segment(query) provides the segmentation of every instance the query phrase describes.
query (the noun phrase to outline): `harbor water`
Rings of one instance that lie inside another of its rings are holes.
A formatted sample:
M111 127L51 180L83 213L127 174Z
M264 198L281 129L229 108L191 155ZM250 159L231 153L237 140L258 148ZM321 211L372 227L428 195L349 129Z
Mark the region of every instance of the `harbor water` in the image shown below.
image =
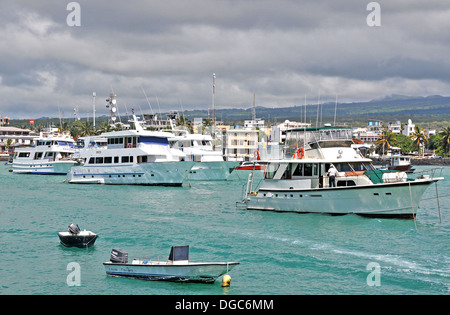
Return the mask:
M383 219L364 218L354 215L339 216L253 211L236 208L236 201L240 200L245 179L228 181L187 183L182 187L113 186L107 185L77 185L65 183L65 176L18 175L9 172L10 165L0 165L0 253L0 294L73 294L232 295L360 294L450 294L450 167L446 166L443 171L444 181L439 182L440 222L435 185L430 186L425 193L415 220ZM132 257L151 256L166 260L172 245L191 245L190 261L236 261L241 263L231 271L231 287L222 288L220 277L214 284L178 283L107 277L102 263L108 261L112 248L122 248ZM86 249L66 248L59 243L57 232L66 230L71 223L100 234L94 246ZM424 166L415 169L428 169Z

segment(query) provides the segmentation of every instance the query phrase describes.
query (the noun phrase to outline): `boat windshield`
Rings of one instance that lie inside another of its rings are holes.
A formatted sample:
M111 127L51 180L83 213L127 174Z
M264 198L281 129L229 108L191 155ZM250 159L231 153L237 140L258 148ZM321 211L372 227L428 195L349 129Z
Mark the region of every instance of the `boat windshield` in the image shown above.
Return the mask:
M276 162L270 163L266 166L265 173L265 179L281 180L286 179L300 179L301 177L308 178L316 178L325 176L332 163L305 163L297 161L296 162L284 163ZM367 162L343 162L341 163L333 163L333 164L339 172L358 172L371 171L375 169L371 163Z
M305 150L313 148L314 144L320 143L321 146L328 142L335 146L349 146L352 142L352 129L341 127L328 127L295 129L287 130L286 133L286 145L287 147L286 152L287 156L292 156L292 154L296 152L298 148L303 147Z

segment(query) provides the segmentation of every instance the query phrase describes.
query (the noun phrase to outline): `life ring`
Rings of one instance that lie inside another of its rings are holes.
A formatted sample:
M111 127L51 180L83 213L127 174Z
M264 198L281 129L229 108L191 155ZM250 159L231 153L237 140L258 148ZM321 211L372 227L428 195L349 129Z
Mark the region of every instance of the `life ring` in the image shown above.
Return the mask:
M305 153L305 151L303 147L300 147L297 152L297 156L300 160L301 159L304 157Z
M260 160L260 154L258 150L257 149L254 153L254 157L256 160Z

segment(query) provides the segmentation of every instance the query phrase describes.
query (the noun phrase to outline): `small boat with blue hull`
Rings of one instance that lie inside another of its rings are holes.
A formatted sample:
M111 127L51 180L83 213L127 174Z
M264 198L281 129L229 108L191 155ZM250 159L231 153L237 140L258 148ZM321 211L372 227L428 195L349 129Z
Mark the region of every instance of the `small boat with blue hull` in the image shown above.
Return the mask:
M149 280L160 280L180 282L191 282L212 283L219 277L227 273L239 263L237 262L191 262L189 259L189 245L172 246L169 257L167 261L154 260L143 258L133 259L131 263L128 262L128 253L121 249L113 249L109 261L103 263L107 276L128 277Z
M84 248L89 247L94 245L95 241L99 235L91 231L87 231L85 230L81 231L78 225L72 223L68 228L68 232L57 232L60 239L61 244L67 247L73 247Z

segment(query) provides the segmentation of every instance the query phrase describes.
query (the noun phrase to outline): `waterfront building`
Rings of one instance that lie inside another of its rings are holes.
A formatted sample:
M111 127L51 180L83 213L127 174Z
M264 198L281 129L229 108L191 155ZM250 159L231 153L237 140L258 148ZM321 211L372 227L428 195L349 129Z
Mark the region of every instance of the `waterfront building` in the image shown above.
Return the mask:
M223 131L223 154L225 158L229 161L233 160L238 161L249 161L254 159L254 156L258 148L258 130L238 129L229 129Z

